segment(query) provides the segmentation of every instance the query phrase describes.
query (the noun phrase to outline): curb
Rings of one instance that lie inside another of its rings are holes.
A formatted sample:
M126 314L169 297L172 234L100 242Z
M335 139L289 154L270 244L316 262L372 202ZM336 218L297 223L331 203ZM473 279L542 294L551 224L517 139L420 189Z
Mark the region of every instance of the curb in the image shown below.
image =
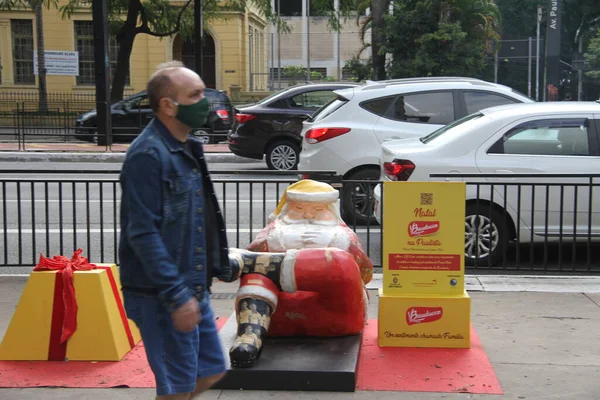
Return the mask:
M125 153L107 153L103 152L99 153L87 152L0 152L0 162L64 162L87 163L96 163L100 162L111 163L122 163L125 158ZM262 162L259 160L240 157L231 153L205 153L205 158L208 163L253 163Z

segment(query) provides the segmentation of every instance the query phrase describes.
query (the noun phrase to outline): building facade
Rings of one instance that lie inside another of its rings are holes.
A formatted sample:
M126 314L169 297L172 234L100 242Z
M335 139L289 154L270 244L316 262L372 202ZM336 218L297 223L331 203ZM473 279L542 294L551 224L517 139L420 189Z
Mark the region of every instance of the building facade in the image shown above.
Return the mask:
M357 56L363 60L367 60L370 55L369 50L365 50L360 34L361 26L368 14L360 16L353 14L341 22L341 28L339 32L331 30L328 24L329 16L319 14L310 0L272 0L272 7L292 29L291 33L277 34L276 29L271 26L271 32L275 49L269 65L273 81L278 81L279 72L287 67L300 67L317 73L324 77L332 77L337 80L343 80L347 78L344 66L346 62ZM338 13L341 0L331 0L333 9ZM365 37L367 43L371 41L370 30L367 30Z
M251 71L268 73L268 56L267 45L259 40L266 37L269 29L266 19L250 6L245 12L223 12L221 16L205 25L203 70L201 74L208 87L229 91L231 87L238 87L242 90L248 90L251 82L255 90L267 90L267 79L251 79ZM49 93L94 93L95 87L92 14L90 9L80 9L68 19L63 19L59 10L43 8L43 24L46 55L47 85ZM37 93L37 39L35 15L30 9L0 11L0 93ZM172 60L182 60L189 68L194 68L194 47L191 39L185 39L179 34L169 37L161 38L139 33L135 39L129 66L126 88L126 93L134 93L144 90L148 80L158 64ZM118 44L114 36L110 41L110 55L111 73L116 66ZM67 0L61 0L59 5L65 5Z

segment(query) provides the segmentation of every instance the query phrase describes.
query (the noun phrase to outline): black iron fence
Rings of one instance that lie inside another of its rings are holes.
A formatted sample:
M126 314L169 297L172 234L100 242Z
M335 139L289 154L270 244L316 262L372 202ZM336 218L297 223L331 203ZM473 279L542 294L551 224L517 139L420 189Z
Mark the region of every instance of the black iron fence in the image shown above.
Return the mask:
M90 143L98 145L98 151L124 149L117 147L113 148L113 144L131 143L154 116L147 102L139 99L117 104L111 109L112 129L108 136L97 134L98 123L95 111L96 105L94 95L80 94L66 94L50 96L44 108L40 108L37 97L18 96L7 93L0 93L0 142L14 144L5 150L26 150L28 145L38 143L66 143L73 144ZM205 143L217 143L225 141L235 122L233 105L224 101L210 101L211 113L204 127L194 132Z
M600 274L600 250L596 243L600 236L600 197L598 175L543 175L529 176L435 175L438 179L467 180L467 196L465 228L465 256L467 272L490 273L543 273ZM0 178L0 246L0 266L34 266L41 255L69 255L80 246L94 263L118 263L120 187L114 171L82 171L82 178L51 178L46 174L74 174L78 171L29 171L25 177ZM286 187L298 180L288 172L268 171L221 171L212 173L226 225L230 247L246 247L268 223L269 216L275 209ZM368 221L363 225L356 224L351 217L345 220L357 234L363 247L378 269L382 266L383 221ZM403 204L382 204L381 193L363 198L351 197L353 203L366 201L372 207L376 202L386 210ZM332 176L331 184L341 190L354 190L359 181L335 181ZM269 175L265 179L249 178L250 174ZM19 174L4 170L0 174Z
M462 180L467 182L465 233L465 256L467 269L491 271L498 270L519 272L586 273L600 273L600 247L597 242L600 238L600 174L431 174L432 178L449 181Z
M47 101L50 103L62 103L67 102L71 103L78 102L91 103L95 104L95 88L88 92L51 92L47 93ZM4 92L0 92L0 100L5 101L11 101L33 103L39 103L39 92ZM124 98L134 94L132 91L124 90Z

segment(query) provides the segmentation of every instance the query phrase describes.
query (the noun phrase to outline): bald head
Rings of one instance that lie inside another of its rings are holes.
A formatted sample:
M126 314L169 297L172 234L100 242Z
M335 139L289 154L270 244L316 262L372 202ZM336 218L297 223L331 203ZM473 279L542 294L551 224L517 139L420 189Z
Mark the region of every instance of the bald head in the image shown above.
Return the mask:
M152 109L155 113L159 113L164 106L168 107L173 104L168 99L181 104L189 104L203 98L205 86L201 78L193 71L185 67L184 64L178 61L172 61L158 66L156 71L151 77L147 85L147 90L149 102ZM169 102L169 104L164 104L164 102Z

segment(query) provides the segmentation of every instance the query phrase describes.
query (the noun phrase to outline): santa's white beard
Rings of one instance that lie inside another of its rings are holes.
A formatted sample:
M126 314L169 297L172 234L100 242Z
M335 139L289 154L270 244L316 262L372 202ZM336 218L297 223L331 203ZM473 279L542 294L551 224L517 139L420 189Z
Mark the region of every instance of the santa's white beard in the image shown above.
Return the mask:
M269 251L285 251L291 249L334 247L347 250L351 240L344 230L343 226L338 221L292 220L282 215L278 218L277 222L268 236L268 241Z
M291 219L286 215L285 215L281 217L281 221L286 224L292 225L299 224L305 224L325 226L334 226L339 224L338 222L334 220L330 221L316 220L312 219L305 219L297 220Z

